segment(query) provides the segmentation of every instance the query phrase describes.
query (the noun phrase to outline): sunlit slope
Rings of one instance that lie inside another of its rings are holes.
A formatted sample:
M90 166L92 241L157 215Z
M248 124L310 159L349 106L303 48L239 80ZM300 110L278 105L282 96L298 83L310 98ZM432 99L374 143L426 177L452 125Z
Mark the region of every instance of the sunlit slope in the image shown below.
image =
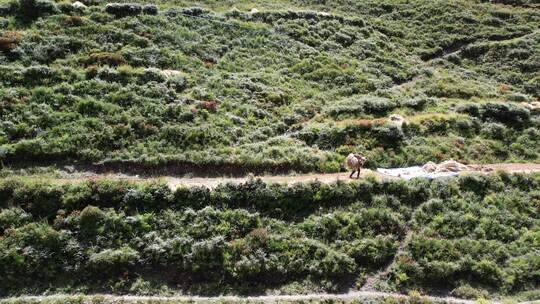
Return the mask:
M105 12L105 3L86 2L90 7L80 12L65 3L56 5L59 11L27 20L15 9L0 18L2 28L0 90L2 120L0 124L0 155L8 165L21 166L61 164L100 165L96 168L142 171L166 169L175 173L325 171L338 171L345 154L358 150L370 158L369 166L401 166L452 158L467 162L539 161L538 113L521 105L538 101L540 14L533 4L514 6L466 1L342 1L323 3L318 1L198 2L199 8L192 8L194 2L156 2L160 13L118 17ZM388 123L387 117L393 113L403 115L409 123L401 127Z

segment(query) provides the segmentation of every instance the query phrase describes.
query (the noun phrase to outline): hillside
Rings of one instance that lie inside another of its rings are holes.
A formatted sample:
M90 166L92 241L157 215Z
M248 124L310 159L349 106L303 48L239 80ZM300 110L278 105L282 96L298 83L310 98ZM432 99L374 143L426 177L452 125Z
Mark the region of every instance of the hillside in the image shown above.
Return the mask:
M513 303L540 299L540 4L539 0L315 0L137 1L124 3L109 1L0 0L0 303L298 303L426 304L431 303ZM374 168L402 167L450 159L474 166L454 177L405 179L406 175L385 176ZM344 158L353 151L369 158L359 179L349 179L343 168Z
M0 157L8 167L72 165L99 170L209 174L305 171L338 172L345 154L356 150L369 156L368 166L402 166L452 158L465 162L486 163L509 162L538 162L540 154L539 115L523 106L522 102L536 102L540 96L540 12L536 1L507 1L512 5L464 1L305 1L159 1L142 12L121 7L106 13L104 1L86 0L87 9L74 9L70 3L25 0L26 6L2 0L0 23ZM401 127L387 121L389 114L400 114L409 122Z
M266 184L261 181L251 180L241 184L223 184L211 190L201 187L171 189L160 183L137 184L115 181L92 181L62 185L16 179L0 179L0 296L33 295L63 293L87 294L104 293L139 295L195 295L202 296L235 295L339 293L335 300L362 298L367 292L355 294L357 290L412 294L419 293L472 299L481 298L527 300L539 300L540 243L540 175L512 175L501 173L485 176L470 175L444 180L379 181L368 179L346 183L325 184L318 182L290 185ZM177 302L190 300L182 297ZM417 300L410 303L428 303Z

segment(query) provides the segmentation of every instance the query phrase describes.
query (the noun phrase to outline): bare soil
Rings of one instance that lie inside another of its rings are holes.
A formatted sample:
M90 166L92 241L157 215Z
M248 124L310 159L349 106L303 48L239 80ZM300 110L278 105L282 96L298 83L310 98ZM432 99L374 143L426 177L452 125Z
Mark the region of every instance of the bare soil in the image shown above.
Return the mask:
M357 179L349 179L349 172L331 173L315 173L291 175L251 175L240 177L196 177L158 176L152 176L152 177L114 173L104 173L80 172L76 173L66 173L58 178L46 178L59 183L66 183L81 182L89 180L124 180L134 182L162 181L167 183L172 190L182 186L188 187L199 186L214 188L223 183L232 183L237 184L245 182L251 178L261 179L263 182L270 183L292 184L313 181L318 181L322 183L333 183L338 181L347 182ZM471 167L477 167L478 170L461 171L461 174L476 173L489 173L499 171L504 171L510 173L527 173L540 172L540 164L528 163L504 163L500 164L492 164L477 166L471 165ZM367 169L363 169L359 178L365 178L369 176L379 179L395 179L395 177L387 176L373 170Z

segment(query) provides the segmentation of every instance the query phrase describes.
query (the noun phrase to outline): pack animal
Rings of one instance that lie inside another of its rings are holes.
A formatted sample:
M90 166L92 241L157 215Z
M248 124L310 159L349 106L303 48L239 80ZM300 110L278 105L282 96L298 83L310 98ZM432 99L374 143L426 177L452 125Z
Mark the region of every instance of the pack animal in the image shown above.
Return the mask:
M352 170L352 172L349 177L353 178L354 173L357 173L357 179L359 178L361 169L362 169L364 164L367 160L367 158L359 154L350 153L347 157L345 163L346 167L351 170Z

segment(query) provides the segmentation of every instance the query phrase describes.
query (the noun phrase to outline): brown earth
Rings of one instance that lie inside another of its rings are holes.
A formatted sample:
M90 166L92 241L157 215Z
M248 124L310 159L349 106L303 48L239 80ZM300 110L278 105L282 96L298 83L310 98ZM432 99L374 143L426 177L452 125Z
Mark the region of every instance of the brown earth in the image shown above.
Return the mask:
M333 183L339 181L348 182L356 179L349 179L349 172L331 173L315 173L291 175L264 175L260 176L250 175L242 177L184 177L164 176L142 177L136 175L116 174L118 173L104 174L88 172L82 172L80 173L66 173L57 178L34 178L37 179L45 179L60 183L67 183L80 182L90 180L124 180L134 182L161 181L167 183L172 190L182 186L190 187L197 186L204 186L210 188L214 188L220 184L227 183L242 183L251 178L256 178L268 183L275 183L290 184L313 181L318 181L322 183ZM527 173L540 172L540 164L524 163L505 163L501 164L492 164L470 167L478 167L479 170L462 171L460 174L476 173L486 173L500 171L504 171L510 173ZM369 169L363 169L360 178L365 178L369 176L379 179L389 178L394 179L397 177L391 177Z

